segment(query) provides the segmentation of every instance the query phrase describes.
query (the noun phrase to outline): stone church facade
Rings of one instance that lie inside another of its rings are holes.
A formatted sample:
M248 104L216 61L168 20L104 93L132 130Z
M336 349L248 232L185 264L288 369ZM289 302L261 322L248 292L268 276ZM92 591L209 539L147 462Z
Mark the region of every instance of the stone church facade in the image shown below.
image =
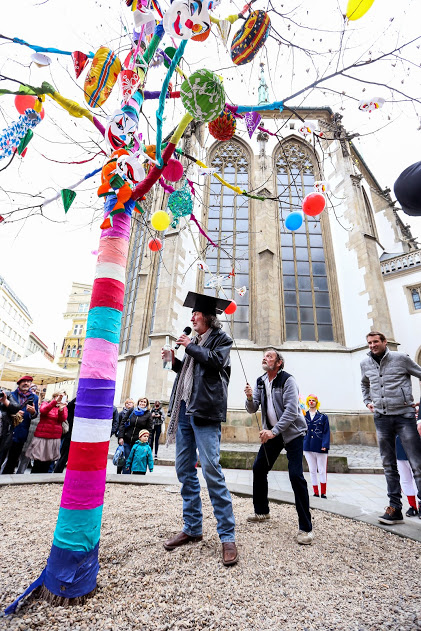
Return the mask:
M367 351L365 335L371 328L386 333L390 348L402 350L418 361L421 351L415 335L421 319L416 296L421 287L421 263L417 243L399 218L387 189L383 191L341 124L341 119L328 108L298 109L294 111L262 112L262 124L270 133L256 132L250 141L241 131L228 142L215 142L204 125L191 126L183 141L183 150L216 170L226 181L257 196L272 198L262 201L236 194L211 175L198 176L195 165L183 158L189 179L204 185L195 187L194 213L206 233L219 247L214 249L191 221L182 220L177 227L168 229L163 237L163 249L155 254L148 249L148 241L154 234L149 219L153 211L166 208L168 195L160 188L144 200L144 214L134 216L130 246L115 403L120 406L129 395L137 400L141 396L168 402L175 373L163 370L159 352L168 335L173 342L188 323L192 313L182 305L188 290L215 294L215 290L203 288L210 276L196 264L202 259L214 274L221 275L236 271L223 285L223 295L238 302L235 314L225 317L224 328L235 340L231 354L232 376L229 391L227 423L223 427L223 440L246 442L258 441L258 422L244 411L244 387L247 380L252 384L261 372L262 351L272 345L283 352L286 370L295 375L304 399L310 392L318 395L323 411L329 414L335 443L375 444L374 424L361 399L359 363ZM302 198L313 190L315 180L330 182L329 204L318 218L306 217L302 227L293 233L285 228L285 218L291 210L300 210ZM298 132L303 120L315 122L320 137L307 140ZM396 258L409 256L413 262L403 269L391 269ZM247 290L243 297L235 290L245 286Z

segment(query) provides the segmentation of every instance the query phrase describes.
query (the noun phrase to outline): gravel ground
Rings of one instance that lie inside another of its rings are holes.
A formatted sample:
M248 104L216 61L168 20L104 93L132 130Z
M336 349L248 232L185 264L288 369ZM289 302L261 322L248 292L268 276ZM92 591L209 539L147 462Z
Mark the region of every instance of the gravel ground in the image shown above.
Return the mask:
M108 485L106 492L100 552L99 590L85 605L68 608L54 607L39 601L25 602L16 615L0 619L0 629L30 631L34 630L165 631L200 630L237 631L385 631L413 631L421 629L421 547L419 543L394 536L379 529L313 510L315 541L313 546L298 546L295 542L297 515L293 506L272 504L271 520L263 524L247 524L246 519L252 506L250 499L233 497L240 560L237 566L224 568L220 559L220 545L209 500L203 493L204 523L204 541L170 552L165 551L161 542L181 529L181 499L175 487ZM7 605L39 575L44 566L50 549L61 492L59 485L0 488L1 515L0 562L0 609Z

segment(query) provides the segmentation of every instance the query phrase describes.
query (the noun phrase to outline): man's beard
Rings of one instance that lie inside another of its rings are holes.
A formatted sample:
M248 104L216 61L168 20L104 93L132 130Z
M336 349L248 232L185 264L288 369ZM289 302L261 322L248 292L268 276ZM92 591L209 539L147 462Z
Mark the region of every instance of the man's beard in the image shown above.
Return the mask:
M263 362L262 367L265 372L269 372L271 370L270 366L266 363L264 363Z

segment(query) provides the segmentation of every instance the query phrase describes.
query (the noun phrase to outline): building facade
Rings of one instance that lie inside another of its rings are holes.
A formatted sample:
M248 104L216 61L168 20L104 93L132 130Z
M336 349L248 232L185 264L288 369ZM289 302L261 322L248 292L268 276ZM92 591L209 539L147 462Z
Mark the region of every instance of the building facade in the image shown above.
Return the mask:
M73 282L64 317L69 323L69 328L63 341L61 356L56 363L62 368L77 369L83 352L84 343L86 335L86 328L87 318L92 291L92 285Z
M41 352L49 361L54 362L54 356L48 349L47 345L37 336L31 331L29 335L25 350L22 356L26 357L31 355L37 352Z
M229 184L265 200L239 195L210 175L199 176L194 165L185 160L187 178L199 183L194 198L194 214L216 248L186 219L165 232L162 251L153 254L146 245L153 233L149 220L152 211L167 208L167 194L159 188L144 203L144 214L134 216L129 252L126 290L115 402L119 406L127 396L168 401L174 377L173 372L163 370L159 352L168 335L173 342L188 323L192 313L182 305L188 290L215 294L217 290L205 287L211 276L227 276L218 295L237 301L235 314L224 317L224 328L235 341L231 354L232 374L229 390L227 423L223 427L223 439L233 441L257 441L259 425L244 409L244 389L246 381L253 383L261 373L262 350L273 344L284 353L286 370L295 375L304 399L310 392L318 395L323 410L330 416L334 442L375 443L374 421L362 402L359 364L367 350L365 335L371 328L386 333L391 350L402 349L414 359L419 358L419 343L405 330L405 320L418 321L421 303L420 278L412 275L402 290L408 312L403 319L398 304L393 303L394 277L385 273L380 258L386 254L420 256L412 235L406 236L388 191L382 189L343 129L341 118L328 108L298 109L293 112L262 111L262 126L269 132L259 131L250 138L242 129L228 142L215 142L204 125L191 125L184 139L184 151L213 168ZM285 219L291 211L300 210L303 197L314 190L314 181L328 181L327 208L317 217L304 216L303 226L293 233L285 228ZM318 133L306 138L299 132L304 120L314 122Z
M30 328L33 321L27 308L12 289L7 283L4 278L0 276L0 364L6 362L15 361L24 356L28 341Z

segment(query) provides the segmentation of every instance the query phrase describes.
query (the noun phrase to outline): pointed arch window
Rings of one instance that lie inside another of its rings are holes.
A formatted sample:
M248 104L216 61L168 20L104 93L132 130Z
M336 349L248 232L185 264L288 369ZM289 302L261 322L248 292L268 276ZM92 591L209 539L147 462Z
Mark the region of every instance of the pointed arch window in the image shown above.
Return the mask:
M285 339L293 341L333 341L334 339L329 290L322 230L320 217L309 217L305 215L302 227L293 233L285 228L284 221L290 211L301 210L301 202L305 195L314 191L315 166L308 150L300 141L291 140L283 143L275 161L279 199L281 240L281 264L283 303L282 307L285 325Z
M235 261L235 274L221 283L224 293L219 293L214 289L204 289L204 293L235 300L237 304L237 311L230 316L225 316L224 330L236 338L249 339L249 199L235 193L215 179L211 177L208 213L208 235L219 247L207 246L206 261L211 273L217 276L231 274ZM210 166L214 167L225 181L248 191L249 185L250 167L247 153L240 143L233 140L218 144L216 151L211 154ZM247 292L241 297L235 290L246 286ZM205 274L205 284L210 278L209 274Z

